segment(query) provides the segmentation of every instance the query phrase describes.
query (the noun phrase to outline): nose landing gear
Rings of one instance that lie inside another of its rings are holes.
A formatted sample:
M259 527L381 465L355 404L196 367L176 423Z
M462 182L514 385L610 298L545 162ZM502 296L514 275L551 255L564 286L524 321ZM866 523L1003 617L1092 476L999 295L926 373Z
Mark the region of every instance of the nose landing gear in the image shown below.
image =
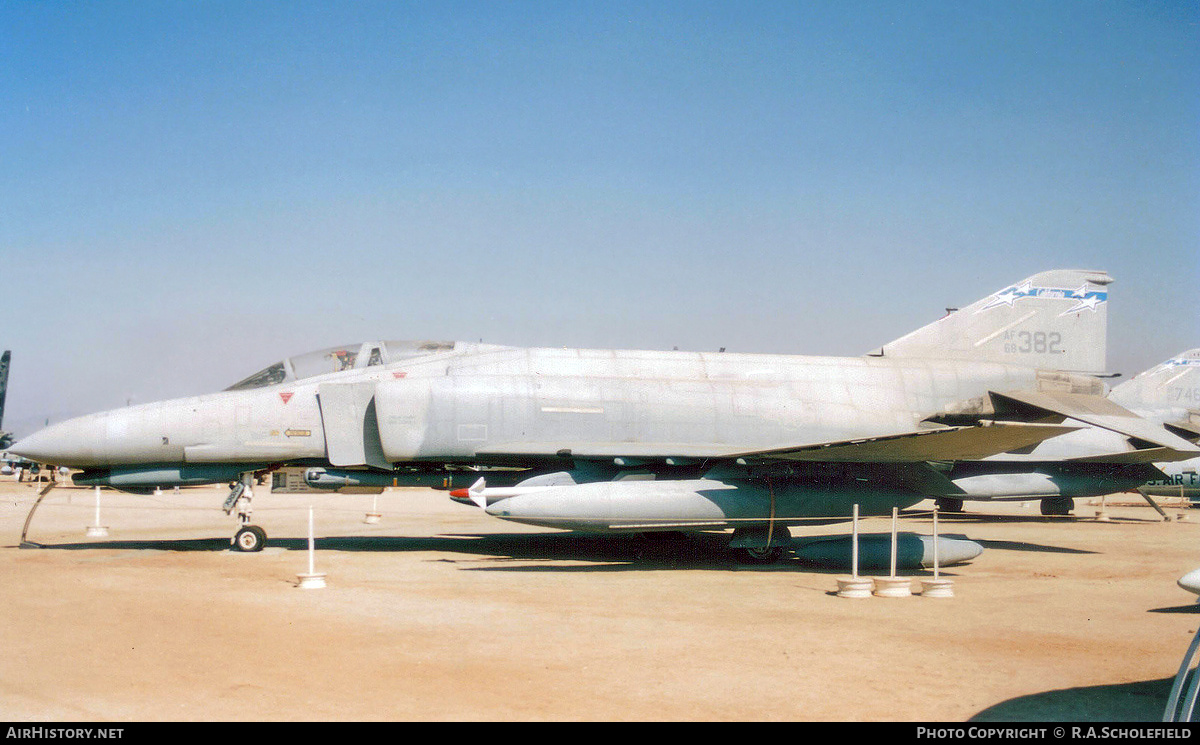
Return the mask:
M234 550L242 552L255 552L260 551L264 548L267 538L265 530L258 526L250 524L252 492L251 485L254 473L247 473L232 488L229 496L222 507L227 515L236 509L240 527L231 540L231 545Z

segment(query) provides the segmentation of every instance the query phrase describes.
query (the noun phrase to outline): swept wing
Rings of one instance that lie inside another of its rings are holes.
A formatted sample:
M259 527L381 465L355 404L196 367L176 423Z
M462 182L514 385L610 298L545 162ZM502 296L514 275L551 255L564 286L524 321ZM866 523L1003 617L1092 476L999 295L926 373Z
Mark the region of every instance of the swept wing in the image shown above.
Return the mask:
M1014 422L989 422L973 426L932 428L865 438L804 444L766 449L735 449L721 444L641 443L516 443L480 449L480 455L551 456L587 459L638 458L670 461L678 459L719 459L761 464L776 462L903 463L950 460L971 460L1037 444L1041 441L1078 429L1068 425Z

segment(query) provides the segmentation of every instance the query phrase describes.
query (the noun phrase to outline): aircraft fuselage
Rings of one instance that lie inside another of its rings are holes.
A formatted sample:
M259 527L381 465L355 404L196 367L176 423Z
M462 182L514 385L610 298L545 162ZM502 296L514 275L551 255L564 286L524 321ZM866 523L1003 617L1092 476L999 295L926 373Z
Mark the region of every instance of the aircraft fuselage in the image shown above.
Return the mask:
M913 431L924 418L993 391L1037 387L1039 375L1034 369L996 363L935 360L554 349L506 349L479 353L439 355L382 368L329 374L298 382L184 398L102 412L55 424L21 442L25 454L46 462L82 468L158 464L329 462L333 466L377 465L423 460L489 462L544 456L549 446L610 448L612 456L637 456L639 443L676 446L678 457L701 456L715 447L779 447Z

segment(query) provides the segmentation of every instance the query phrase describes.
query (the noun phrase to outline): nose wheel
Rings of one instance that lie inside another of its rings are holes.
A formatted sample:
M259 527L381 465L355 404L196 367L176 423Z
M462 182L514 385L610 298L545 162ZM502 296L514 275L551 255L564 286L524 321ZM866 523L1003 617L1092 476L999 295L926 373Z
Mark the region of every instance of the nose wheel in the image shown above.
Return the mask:
M243 552L254 552L261 551L265 545L266 539L266 532L259 526L247 524L238 530L234 537L232 542L235 550Z

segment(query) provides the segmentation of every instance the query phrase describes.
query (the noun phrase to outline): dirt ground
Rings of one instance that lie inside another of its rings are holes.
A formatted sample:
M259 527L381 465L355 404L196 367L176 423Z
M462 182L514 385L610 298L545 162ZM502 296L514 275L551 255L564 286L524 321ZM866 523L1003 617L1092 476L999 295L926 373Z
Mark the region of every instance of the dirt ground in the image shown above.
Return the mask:
M1200 511L1169 507L1170 523L1129 494L1108 499L1109 522L1095 520L1096 506L1078 499L1074 518L1041 518L1036 503L969 504L966 516L942 516L941 533L971 538L986 548L973 562L941 570L954 581L954 598L838 598L836 580L845 571L812 569L790 559L769 567L741 566L726 551L718 534L653 541L578 535L504 523L428 489L394 489L377 496L255 494L255 521L270 534L267 549L254 555L228 551L235 521L220 510L225 491L213 487L145 497L102 491L101 520L109 537L85 537L96 516L93 490L61 487L49 493L34 517L27 537L44 548L19 549L20 533L37 491L8 477L0 483L0 719L11 721L484 720L1154 721L1160 718L1170 684L1200 619L1194 596L1178 588L1176 579L1200 565ZM316 511L315 569L328 575L325 589L300 589L296 575L307 571L308 506ZM925 515L905 517L900 529L928 533L930 521ZM863 532L888 532L889 519L864 521ZM804 533L847 533L841 524ZM363 522L373 508L383 515L377 525Z

